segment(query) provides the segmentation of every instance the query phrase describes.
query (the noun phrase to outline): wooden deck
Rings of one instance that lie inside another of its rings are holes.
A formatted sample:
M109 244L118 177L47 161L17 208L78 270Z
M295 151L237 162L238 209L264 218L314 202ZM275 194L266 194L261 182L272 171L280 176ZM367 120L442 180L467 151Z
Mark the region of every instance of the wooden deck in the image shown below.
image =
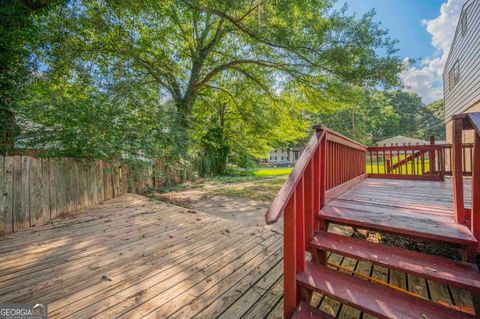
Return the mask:
M29 231L16 233L0 240L0 303L40 302L48 304L50 318L227 318L283 318L283 244L281 235L263 227L252 226L149 199L138 195L128 194L89 209L84 212ZM384 281L434 301L470 309L472 305L470 294L463 290L375 265L331 253L328 262L342 266L341 271L349 273L346 269ZM398 181L368 180L332 203L348 204L352 200L383 208L390 196L388 189L399 187ZM446 215L449 205L447 187L441 192L416 186L425 182L400 181L408 187L401 194L416 200L430 211L433 206L443 207ZM316 307L338 318L369 319L373 317L325 296L314 294L313 302ZM366 185L379 187L372 193L362 188Z
M379 229L395 234L406 234L421 239L436 240L462 244L476 243L476 239L467 227L457 224L454 219L452 185L451 180L441 181L419 181L380 179L367 179L360 184L330 202L322 211L331 220L343 224L347 221L355 220L361 227ZM466 189L466 203L470 205L470 183L467 179L465 183Z
M0 240L0 303L40 302L48 304L49 318L165 318L262 318L281 313L283 267L282 236L265 228L245 225L217 217L152 200L138 195L128 194L87 210L83 213L28 231L16 233Z

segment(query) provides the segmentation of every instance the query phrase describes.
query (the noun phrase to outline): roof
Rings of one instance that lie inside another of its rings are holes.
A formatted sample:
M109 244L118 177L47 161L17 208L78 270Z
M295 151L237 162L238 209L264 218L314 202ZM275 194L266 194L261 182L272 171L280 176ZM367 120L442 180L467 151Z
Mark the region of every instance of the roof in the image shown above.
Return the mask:
M399 143L426 144L427 144L427 142L423 140L415 138L402 136L403 135L396 135L398 136L390 137L382 140L376 141L377 145L388 144Z

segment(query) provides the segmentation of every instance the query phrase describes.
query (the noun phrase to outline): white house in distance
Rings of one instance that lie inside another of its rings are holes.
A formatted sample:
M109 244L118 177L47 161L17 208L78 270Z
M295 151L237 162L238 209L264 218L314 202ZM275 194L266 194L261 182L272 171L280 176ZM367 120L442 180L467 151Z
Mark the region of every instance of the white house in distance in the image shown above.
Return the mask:
M377 146L393 146L424 145L430 144L430 141L426 141L419 139L398 135L398 136L387 138L376 142ZM446 141L439 140L435 140L435 144L446 144Z
M452 116L457 114L473 112L480 112L480 4L480 0L467 0L462 9L448 56L443 73L443 86L446 129L446 135L448 143L452 141ZM464 142L468 143L473 141L473 131L464 131Z
M398 136L387 138L377 142L377 146L394 146L399 145L397 146L408 145L423 145L428 144L430 143L423 140L399 135Z
M281 148L275 149L268 154L267 162L270 164L275 165L289 166L293 166L299 158L303 148L297 146L292 148Z

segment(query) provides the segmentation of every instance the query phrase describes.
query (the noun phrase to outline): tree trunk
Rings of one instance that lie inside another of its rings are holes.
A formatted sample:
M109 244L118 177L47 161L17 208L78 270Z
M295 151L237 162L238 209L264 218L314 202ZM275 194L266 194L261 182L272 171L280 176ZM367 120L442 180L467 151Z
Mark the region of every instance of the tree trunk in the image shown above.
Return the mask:
M14 138L17 131L17 127L14 113L8 110L4 109L0 109L0 153L6 154L10 150L14 149Z

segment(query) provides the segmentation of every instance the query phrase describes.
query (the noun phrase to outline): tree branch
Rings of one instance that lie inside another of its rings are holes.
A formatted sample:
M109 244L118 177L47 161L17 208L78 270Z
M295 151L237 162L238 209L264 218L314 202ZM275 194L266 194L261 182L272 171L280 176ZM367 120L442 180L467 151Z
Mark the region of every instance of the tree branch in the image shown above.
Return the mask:
M216 67L209 72L202 80L197 83L197 88L199 89L205 85L207 83L215 76L222 71L223 71L230 68L232 69L239 65L244 64L252 64L265 67L275 68L279 68L280 65L276 65L272 63L267 61L257 60L252 60L244 59L242 60L235 60Z

